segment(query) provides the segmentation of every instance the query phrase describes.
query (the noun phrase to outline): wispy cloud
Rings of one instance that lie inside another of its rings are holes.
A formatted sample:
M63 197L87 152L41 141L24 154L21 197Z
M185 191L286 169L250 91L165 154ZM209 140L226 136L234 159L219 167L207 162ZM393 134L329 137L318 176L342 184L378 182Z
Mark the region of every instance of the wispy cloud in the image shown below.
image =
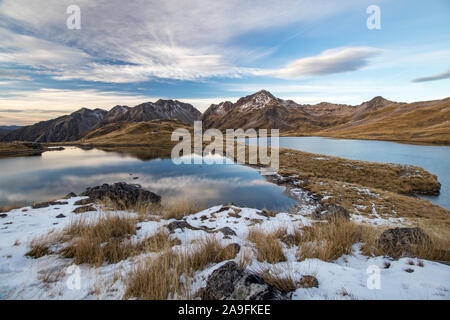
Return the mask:
M381 49L366 47L352 47L350 48L338 48L326 50L318 55L299 59L291 62L279 69L267 70L262 70L255 73L258 75L270 75L284 79L296 79L316 76L320 76L339 73L359 70L369 64L369 59L383 52Z
M0 3L0 16L8 30L0 28L0 62L43 68L59 80L76 79L114 83L123 83L147 81L156 78L191 80L212 77L239 77L255 73L255 69L242 65L242 61L249 62L271 52L272 48L258 48L258 54L248 54L256 48L235 45L232 40L253 31L261 32L299 22L315 22L347 9L353 4L361 2L356 0L345 0L335 4L325 0L309 1L287 0L273 1L269 0L249 1L236 0L220 1L194 0L184 2L177 0L136 0L124 5L122 0L99 1L81 0L75 2L81 9L81 30L70 30L66 28L66 6L73 4L73 0L47 0L44 8L34 0L5 0Z
M425 82L439 80L446 79L450 78L450 69L446 71L436 75L424 77L413 79L412 82L417 82L415 83L421 82Z

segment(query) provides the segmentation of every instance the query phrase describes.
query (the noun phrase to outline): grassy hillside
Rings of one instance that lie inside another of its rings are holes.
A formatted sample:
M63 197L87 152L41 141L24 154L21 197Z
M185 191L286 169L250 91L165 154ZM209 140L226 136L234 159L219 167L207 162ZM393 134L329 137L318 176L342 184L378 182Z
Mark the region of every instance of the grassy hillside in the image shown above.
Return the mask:
M303 130L293 131L286 134L291 136L298 135L312 135L341 138L358 139L383 140L450 145L450 97L442 100L410 103L411 104L392 104L377 110L369 110L362 114L357 118L347 118L345 122L319 131Z

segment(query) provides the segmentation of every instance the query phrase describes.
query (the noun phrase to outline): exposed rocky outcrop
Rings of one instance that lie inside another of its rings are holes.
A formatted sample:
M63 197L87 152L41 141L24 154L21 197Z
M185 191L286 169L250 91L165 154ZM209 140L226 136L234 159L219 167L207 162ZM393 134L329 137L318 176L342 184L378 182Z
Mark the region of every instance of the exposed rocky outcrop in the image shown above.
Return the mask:
M300 287L305 288L313 288L313 287L317 288L319 287L319 283L316 277L315 277L311 275L303 275L299 282Z
M284 300L288 298L279 291L279 290L267 283L260 277L247 271L239 266L234 262L227 262L212 273L208 278L206 287L202 291L201 298L204 300Z
M419 246L425 246L431 243L430 237L420 228L416 227L417 228L396 228L385 230L380 236L378 240L378 245L385 251L391 255L396 256L410 256L413 248Z
M73 210L73 212L77 214L82 213L89 212L93 212L98 211L92 206L81 206L83 207L79 207Z
M68 204L68 202L62 201L48 201L50 202L45 202L39 203L32 205L33 210L34 209L45 208L51 206L60 205L64 205Z
M196 227L191 225L184 220L177 220L179 221L174 221L168 224L167 227L171 233L175 232L176 229L182 229L199 230L204 231L210 233L216 233L218 232L222 233L225 237L236 236L236 232L232 229L229 227L225 227L215 230L211 228L205 227L207 226Z
M161 199L159 195L144 189L140 185L128 184L123 182L119 182L111 185L107 184L86 189L80 196L86 196L90 198L91 201L106 202L110 203L120 210L124 210L135 206L140 203L159 203Z
M342 219L348 220L350 219L350 215L348 211L343 207L339 205L333 204L324 204L322 205L321 205L315 210L313 214L313 218L321 220L325 220Z

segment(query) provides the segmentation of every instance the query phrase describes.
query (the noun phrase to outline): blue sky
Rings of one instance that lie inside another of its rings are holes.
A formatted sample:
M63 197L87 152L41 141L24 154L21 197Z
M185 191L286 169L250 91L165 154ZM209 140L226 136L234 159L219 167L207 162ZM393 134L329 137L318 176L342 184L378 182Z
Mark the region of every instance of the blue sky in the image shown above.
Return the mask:
M188 102L203 112L211 103L232 100L265 88L275 95L301 103L327 102L358 104L379 95L392 100L409 102L450 97L450 2L446 0L417 1L395 0L389 1L343 0L339 1L263 0L241 1L171 0L137 0L125 2L117 0L46 0L45 7L37 0L0 0L0 124L28 124L62 115L83 107L108 109L118 104L133 105L162 98L173 98ZM369 5L378 5L381 13L381 30L369 30L366 24L369 14L365 11ZM81 30L67 29L67 7L74 4L80 7Z

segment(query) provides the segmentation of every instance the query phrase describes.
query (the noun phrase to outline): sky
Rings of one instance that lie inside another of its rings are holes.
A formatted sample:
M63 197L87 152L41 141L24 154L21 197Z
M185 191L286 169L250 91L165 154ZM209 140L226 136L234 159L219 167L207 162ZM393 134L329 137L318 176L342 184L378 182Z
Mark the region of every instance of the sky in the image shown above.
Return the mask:
M390 100L406 102L440 99L450 96L450 0L416 0L342 0L338 1L312 0L231 0L223 1L201 0L126 0L0 0L0 125L25 125L67 114L83 107L109 109L116 105L132 106L157 99L175 99L192 104L202 112L211 104L227 100L235 101L240 97L265 89L278 97L302 103L314 104L324 101L356 105L380 95ZM374 17L373 5L379 8L379 20ZM367 26L372 26L379 21L379 29Z

